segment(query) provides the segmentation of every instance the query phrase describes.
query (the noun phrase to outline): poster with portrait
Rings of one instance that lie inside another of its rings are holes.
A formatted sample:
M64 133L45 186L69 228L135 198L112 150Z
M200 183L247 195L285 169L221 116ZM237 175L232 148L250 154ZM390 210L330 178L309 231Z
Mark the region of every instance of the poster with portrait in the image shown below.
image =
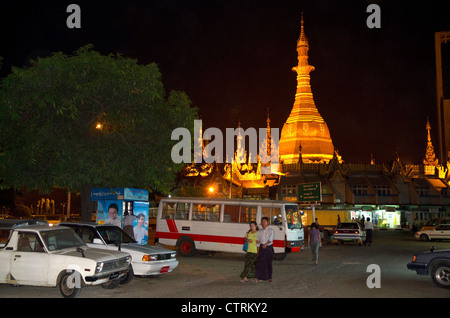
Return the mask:
M138 244L146 245L148 242L148 232L149 210L149 202L135 201L133 204L133 212L134 216L133 221L133 235Z
M97 223L102 224L115 225L122 228L123 204L123 200L99 200L97 204L98 204L97 209Z

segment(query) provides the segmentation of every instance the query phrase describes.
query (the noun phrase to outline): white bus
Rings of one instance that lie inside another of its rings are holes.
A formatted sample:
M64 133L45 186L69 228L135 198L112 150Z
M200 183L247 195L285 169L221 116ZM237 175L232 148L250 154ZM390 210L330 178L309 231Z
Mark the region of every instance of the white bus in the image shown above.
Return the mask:
M158 208L156 230L156 239L159 243L171 246L177 246L182 256L193 256L197 250L232 252L242 252L244 237L249 228L249 223L256 220L260 228L261 217L269 217L269 226L273 228L275 232L273 246L276 257L281 260L288 252L298 252L303 247L304 235L300 212L296 203L284 201L200 198L192 198L181 197L162 199Z

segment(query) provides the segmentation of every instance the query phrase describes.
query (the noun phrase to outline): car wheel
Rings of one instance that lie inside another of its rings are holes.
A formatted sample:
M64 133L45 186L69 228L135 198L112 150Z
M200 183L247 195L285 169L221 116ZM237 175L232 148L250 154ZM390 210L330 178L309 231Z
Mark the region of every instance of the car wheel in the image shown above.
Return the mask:
M80 294L81 290L81 276L79 273L75 272L65 272L61 277L59 281L59 289L62 296L66 298L72 298L76 297Z
M428 241L429 239L429 237L425 234L421 234L420 236L420 240L423 241Z
M432 266L431 271L431 277L435 284L440 287L443 288L450 289L450 262L439 262Z
M114 289L118 287L120 283L120 279L113 279L106 283L101 285L103 288L108 289Z
M177 244L178 250L182 256L185 256L190 257L194 255L195 255L196 251L195 244L193 240L189 237L185 236L178 238Z
M129 270L125 276L120 280L120 284L127 284L133 279L134 273L132 266L130 264L129 269Z

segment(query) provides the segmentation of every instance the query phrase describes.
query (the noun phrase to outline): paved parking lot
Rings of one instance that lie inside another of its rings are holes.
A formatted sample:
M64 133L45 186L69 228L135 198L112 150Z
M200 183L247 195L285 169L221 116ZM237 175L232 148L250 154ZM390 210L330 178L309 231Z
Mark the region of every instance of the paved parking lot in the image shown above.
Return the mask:
M220 253L195 256L191 258L180 258L180 266L172 272L157 278L147 278L135 277L131 283L112 290L107 290L100 287L88 287L83 289L79 297L94 298L111 298L120 297L141 298L146 297L191 298L202 297L230 298L301 297L323 298L332 297L377 297L398 298L435 297L450 298L450 291L436 287L429 276L420 276L406 268L406 264L411 260L413 253L428 250L433 244L438 249L450 248L450 241L440 242L422 242L415 239L409 232L393 231L374 231L374 242L373 246L360 246L349 243L342 246L324 245L319 254L319 265L312 265L310 250L290 255L283 261L274 261L273 283L262 282L257 284L251 282L243 283L239 282L239 276L244 264L244 256L240 254ZM32 297L57 298L61 297L57 288L52 288L0 285L0 297ZM366 282L372 271L366 272L370 263L380 266L381 280L380 288L368 288Z

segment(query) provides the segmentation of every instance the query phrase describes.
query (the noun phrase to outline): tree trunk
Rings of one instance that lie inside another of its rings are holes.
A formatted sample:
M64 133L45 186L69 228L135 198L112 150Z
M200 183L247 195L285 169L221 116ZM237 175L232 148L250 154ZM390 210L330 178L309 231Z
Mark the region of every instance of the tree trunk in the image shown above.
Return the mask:
M91 222L92 220L92 213L96 211L96 202L91 201L91 192L92 186L91 184L87 184L82 187L80 192L81 202L81 220L84 222Z

